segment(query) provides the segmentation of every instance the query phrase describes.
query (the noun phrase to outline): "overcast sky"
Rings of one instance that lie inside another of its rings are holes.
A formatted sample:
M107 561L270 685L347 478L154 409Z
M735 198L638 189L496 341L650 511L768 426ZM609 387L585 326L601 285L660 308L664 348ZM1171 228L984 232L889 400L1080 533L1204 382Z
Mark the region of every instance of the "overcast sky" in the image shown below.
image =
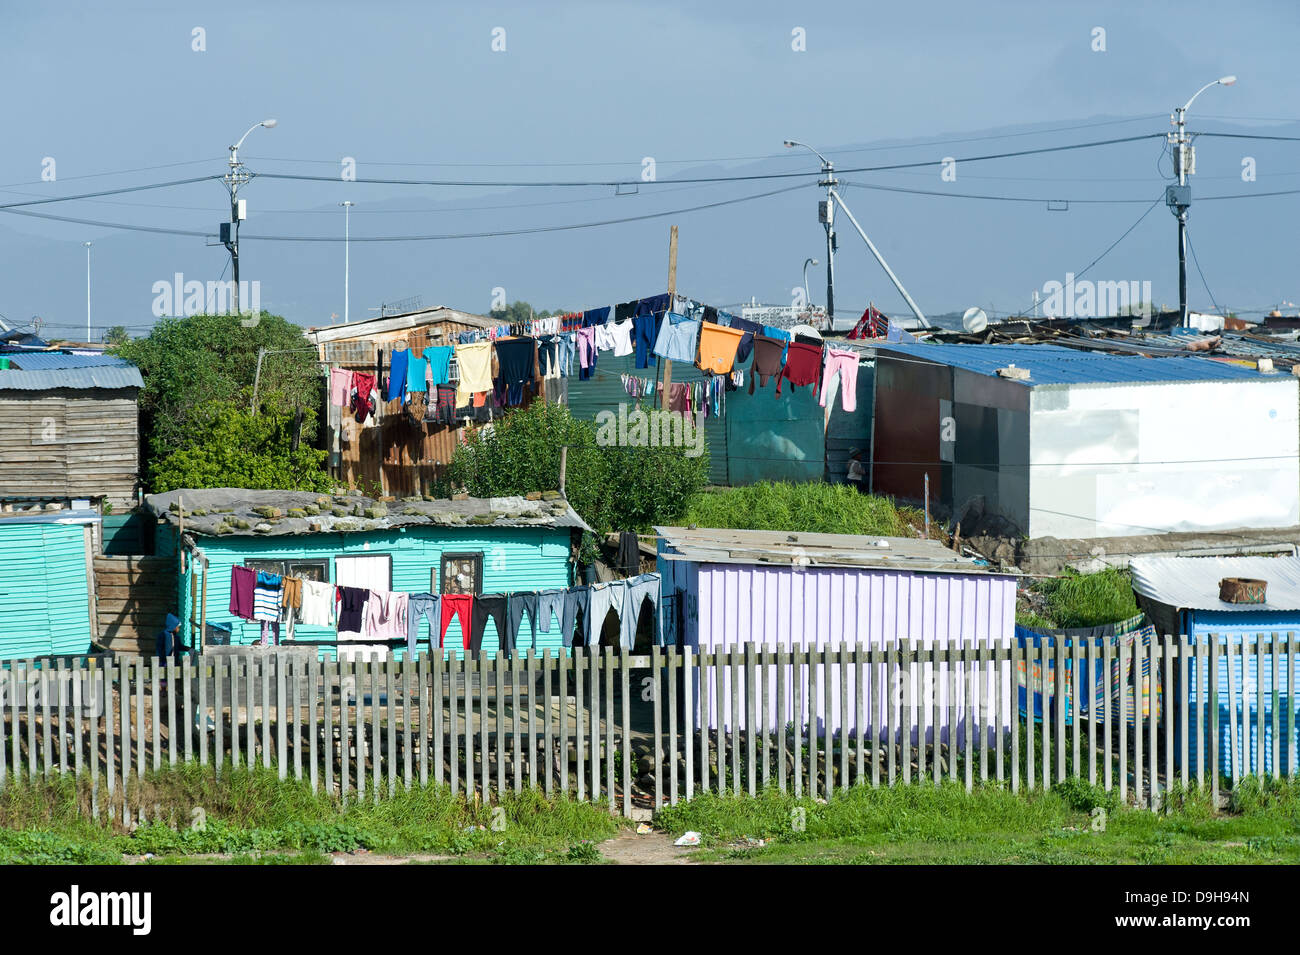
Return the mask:
M1300 73L1294 65L1300 6L1292 2L1148 3L929 2L924 4L824 3L483 4L316 2L5 3L0 48L7 88L0 166L0 202L223 172L226 147L253 122L275 116L279 128L254 131L242 152L251 169L339 177L342 157L354 157L360 177L548 180L637 178L645 157L655 157L659 180L718 159L723 171L769 155L776 169L806 169L811 157L780 149L787 136L826 149L898 139L956 138L965 132L1021 124L1079 125L1100 117L1152 117L1146 126L1099 126L1094 138L1168 129L1162 116L1210 79L1231 71L1242 78L1233 90L1210 90L1196 103L1195 116L1267 123L1300 115ZM262 181L247 187L251 231L272 211L296 234L337 236L342 222L329 212L341 198L354 198L353 235L430 231L447 224L399 214L401 205L495 194L493 190ZM224 188L214 183L36 207L47 214L210 232L227 209ZM120 255L130 248L120 231L5 215L0 254L30 238L75 252L84 240L117 242ZM22 320L39 304L49 277L0 270L0 312ZM608 206L609 189L569 193L554 222L597 216ZM384 256L368 254L354 264L354 283L397 290L412 284L384 273ZM471 216L474 229L511 229L517 213L506 204ZM175 238L176 245L221 264L224 251L203 249L203 238ZM802 220L809 248L816 254L816 223ZM584 295L622 295L585 280ZM56 163L57 181L41 182L47 156ZM588 257L581 270L601 273L609 264ZM715 192L701 187L684 195L706 203ZM608 230L606 251L617 256L618 231Z

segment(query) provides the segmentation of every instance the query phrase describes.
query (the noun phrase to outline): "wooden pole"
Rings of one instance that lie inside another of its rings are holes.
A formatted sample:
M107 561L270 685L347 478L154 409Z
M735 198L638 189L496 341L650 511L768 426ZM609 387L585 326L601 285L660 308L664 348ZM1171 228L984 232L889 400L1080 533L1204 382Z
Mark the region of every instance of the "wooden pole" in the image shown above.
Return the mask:
M560 451L559 488L558 489L561 496L565 496L566 482L567 458L567 446L561 446Z
M678 228L675 224L670 229L670 239L668 281L669 309L671 310L676 289L676 280L678 237ZM667 408L672 382L672 361L664 358L663 392L661 396L656 396L660 407Z

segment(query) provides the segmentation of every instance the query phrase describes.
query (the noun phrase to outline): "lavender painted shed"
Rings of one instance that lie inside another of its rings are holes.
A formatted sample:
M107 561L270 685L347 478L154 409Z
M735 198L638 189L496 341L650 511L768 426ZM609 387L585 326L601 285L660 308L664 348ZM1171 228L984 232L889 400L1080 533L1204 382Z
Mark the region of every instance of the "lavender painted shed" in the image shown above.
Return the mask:
M753 646L763 651L786 651L840 646L886 648L905 638L924 646L1010 646L1015 624L1015 578L991 572L933 542L908 539L661 527L658 560L664 594L663 642L705 653ZM937 681L927 664L914 681L911 698L921 704L920 725L931 740L932 693L936 691L944 714L951 694L960 708L966 699L962 675L940 672ZM901 724L902 683L881 691L879 700L863 697L868 733L877 729L884 704L894 708L888 726ZM777 713L776 674L770 672L763 698L768 729L779 729L795 719L792 677L787 677L786 712ZM817 673L818 700L827 689L831 695L830 733L840 732L840 667L833 665ZM1004 703L999 723L1010 726L1010 669L1005 663L1000 669ZM850 731L856 732L857 678L851 667L847 678ZM703 699L710 729L717 726L718 716L714 688L705 685ZM979 699L989 700L993 677L986 668ZM730 700L732 674L724 675L723 697ZM731 729L730 707L723 706L723 725ZM806 691L800 722L808 720ZM817 719L818 730L827 731L825 718ZM940 724L941 739L948 739L948 727ZM958 742L965 743L959 722ZM743 673L736 676L743 693Z

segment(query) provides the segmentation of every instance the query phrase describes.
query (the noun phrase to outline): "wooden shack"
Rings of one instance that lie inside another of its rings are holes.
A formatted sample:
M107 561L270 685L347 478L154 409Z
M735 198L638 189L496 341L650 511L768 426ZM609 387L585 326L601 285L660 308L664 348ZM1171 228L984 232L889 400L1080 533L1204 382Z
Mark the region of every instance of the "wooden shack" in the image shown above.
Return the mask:
M0 381L0 501L67 501L78 499L107 503L120 510L134 505L139 481L138 393L144 385L139 370L122 359L101 355L79 355L43 350L0 353Z
M404 414L399 400L381 403L378 423L367 428L328 404L327 435L331 472L339 482L373 493L398 496L421 495L447 465L460 438L461 425L416 424ZM493 319L440 306L418 311L308 329L307 336L318 349L319 360L330 367L386 376L394 348L409 348L422 355L424 348L455 344L460 332L486 329L501 324Z

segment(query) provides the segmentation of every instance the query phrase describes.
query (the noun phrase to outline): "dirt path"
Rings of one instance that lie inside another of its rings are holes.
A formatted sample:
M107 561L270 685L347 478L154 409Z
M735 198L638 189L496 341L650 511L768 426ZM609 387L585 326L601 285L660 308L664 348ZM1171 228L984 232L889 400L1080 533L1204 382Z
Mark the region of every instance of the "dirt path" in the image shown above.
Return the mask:
M673 836L657 831L638 836L633 829L625 829L612 839L600 844L599 849L606 859L616 864L643 865L692 865L697 864L692 857L694 849L673 846Z

